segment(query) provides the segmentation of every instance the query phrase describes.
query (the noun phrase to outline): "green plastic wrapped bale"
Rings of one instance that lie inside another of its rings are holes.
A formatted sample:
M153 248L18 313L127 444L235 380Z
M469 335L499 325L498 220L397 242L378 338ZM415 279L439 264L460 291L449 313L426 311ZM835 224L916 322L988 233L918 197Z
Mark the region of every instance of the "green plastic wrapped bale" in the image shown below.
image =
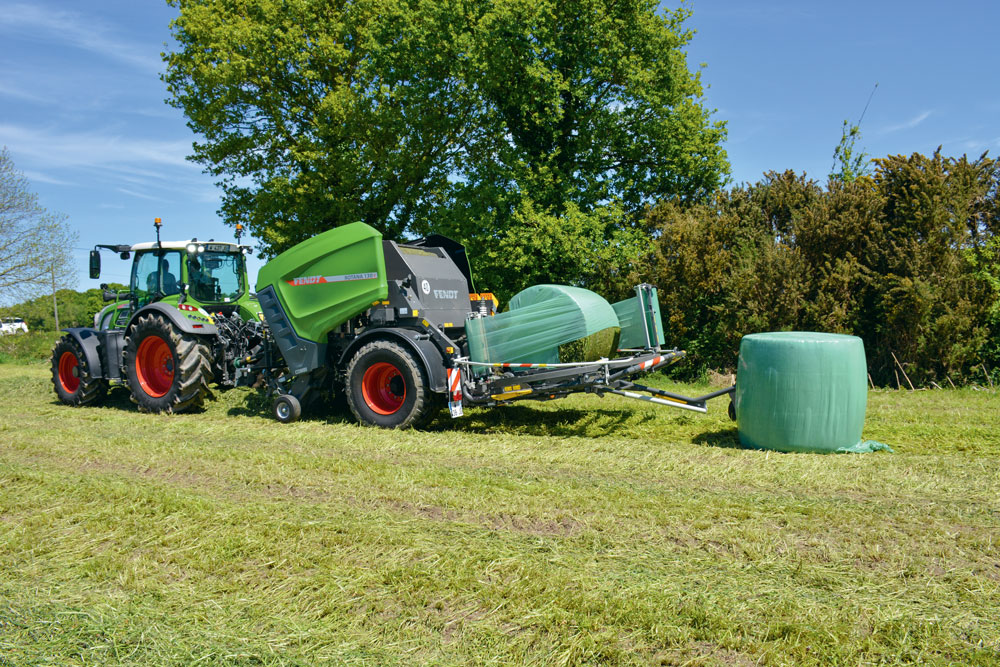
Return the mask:
M613 307L619 320L621 329L620 344L621 349L634 349L650 347L665 345L665 341L657 290L654 286L645 291L641 285L635 288L637 296L614 304Z
M473 361L493 363L554 363L569 361L593 360L611 355L616 347L619 325L615 311L607 301L595 293L581 288L558 285L536 285L516 294L510 302L508 311L491 317L466 320L470 357ZM563 347L564 355L573 359L560 358L560 347L587 338L581 344Z
M745 336L741 341L734 403L741 443L746 447L792 452L862 452L877 449L877 443L861 442L867 399L867 368L863 342L856 336L810 332L773 332Z

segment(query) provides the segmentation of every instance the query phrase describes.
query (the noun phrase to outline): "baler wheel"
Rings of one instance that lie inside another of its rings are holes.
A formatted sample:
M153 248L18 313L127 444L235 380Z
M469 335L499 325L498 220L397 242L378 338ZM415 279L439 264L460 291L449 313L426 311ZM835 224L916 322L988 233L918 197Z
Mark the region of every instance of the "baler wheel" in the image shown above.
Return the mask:
M290 394L284 394L278 396L274 401L272 407L272 412L277 420L282 423L290 423L296 421L300 418L302 409L299 400L294 396Z
M199 337L180 331L162 315L152 314L140 318L125 338L123 358L128 384L134 401L141 411L177 413L201 406L205 398L212 395L208 384L214 380L209 346Z
M103 379L93 378L90 374L85 355L76 340L71 336L62 336L53 348L52 357L52 379L55 391L60 400L67 405L78 406L96 403L106 395L107 383Z
M387 340L377 340L363 346L356 352L347 366L345 392L351 410L360 422L387 428L409 428L422 425L431 419L437 411L438 403L430 388L426 371L421 363L410 350L398 343Z

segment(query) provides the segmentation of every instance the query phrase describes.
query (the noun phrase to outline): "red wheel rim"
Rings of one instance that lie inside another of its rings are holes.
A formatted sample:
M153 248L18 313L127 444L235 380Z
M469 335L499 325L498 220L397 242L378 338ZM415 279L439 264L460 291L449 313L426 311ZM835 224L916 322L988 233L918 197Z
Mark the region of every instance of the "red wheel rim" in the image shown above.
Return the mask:
M366 369L362 380L362 392L365 402L370 409L381 415L391 415L398 411L404 403L406 396L406 387L401 372L393 365L386 362L378 362Z
M156 398L164 396L169 390L173 382L174 376L174 360L170 348L164 339L155 335L151 335L143 340L138 349L136 359L136 375L142 389L150 396Z
M68 351L64 351L60 357L58 364L58 372L59 380L63 388L68 394L75 394L79 387L79 363L75 353Z

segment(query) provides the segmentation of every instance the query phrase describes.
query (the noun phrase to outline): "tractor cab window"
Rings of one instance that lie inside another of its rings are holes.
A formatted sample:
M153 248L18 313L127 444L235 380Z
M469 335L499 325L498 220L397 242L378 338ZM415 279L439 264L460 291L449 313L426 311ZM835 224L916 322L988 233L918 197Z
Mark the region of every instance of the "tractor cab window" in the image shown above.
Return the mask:
M133 265L131 280L131 289L137 300L140 307L159 298L179 293L181 256L179 251L155 250L138 254Z
M216 252L209 251L190 254L188 263L190 288L189 292L192 297L200 302L225 303L235 301L243 294L245 287L243 283L243 254Z

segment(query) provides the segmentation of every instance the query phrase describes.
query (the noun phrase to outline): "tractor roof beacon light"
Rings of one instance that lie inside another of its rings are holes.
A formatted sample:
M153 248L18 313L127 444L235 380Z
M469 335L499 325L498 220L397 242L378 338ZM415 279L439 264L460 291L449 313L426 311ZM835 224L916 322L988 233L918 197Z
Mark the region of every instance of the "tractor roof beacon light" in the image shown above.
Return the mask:
M154 226L156 231L157 241L157 245L158 249L162 249L162 244L160 238L160 231L162 224L161 218L157 217L154 220Z
M235 226L235 236L237 245L239 245L244 229L242 223L237 223Z

